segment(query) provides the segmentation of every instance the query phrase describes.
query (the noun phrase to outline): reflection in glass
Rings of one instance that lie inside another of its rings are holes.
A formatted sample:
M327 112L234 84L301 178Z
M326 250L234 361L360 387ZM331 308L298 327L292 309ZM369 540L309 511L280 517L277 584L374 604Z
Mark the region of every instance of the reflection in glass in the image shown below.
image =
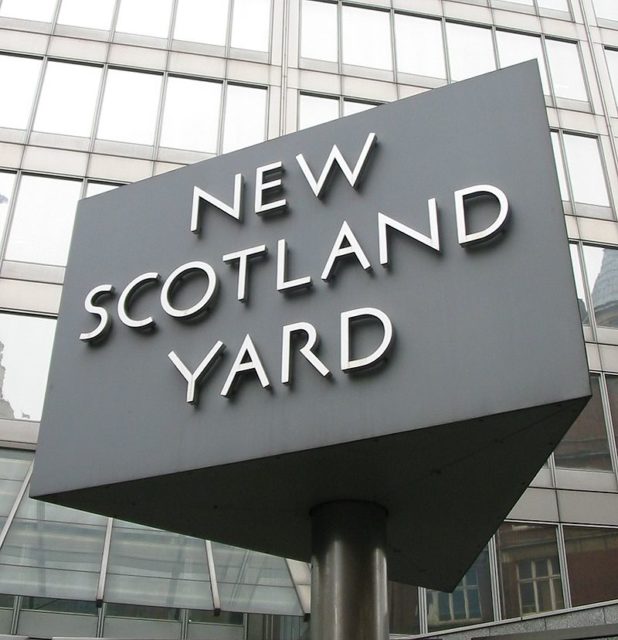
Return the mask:
M446 77L441 21L400 14L395 14L395 32L397 63L398 71L411 74L445 79Z
M389 632L392 634L418 634L420 630L419 617L418 587L396 582L388 580L387 589L388 598Z
M115 5L115 0L97 0L97 2L84 2L84 0L62 0L61 7L57 23L62 24L93 28L106 30L110 28Z
M337 34L337 5L313 0L303 0L302 6L301 39L301 57L337 62L338 57Z
M571 594L573 606L578 606L618 599L618 582L616 578L616 567L618 567L618 529L564 526L564 533Z
M159 99L161 79L159 75L111 69L108 72L97 137L103 139L142 144L153 144Z
M172 4L172 0L121 0L116 27L116 31L162 38L167 38Z
M551 139L559 183L561 198L564 201L569 201L569 196L566 174L562 156L559 136L557 132L551 132Z
M101 68L87 65L72 64L50 61L47 65L34 123L34 130L39 131L79 136L90 136L101 76Z
M541 75L543 90L546 95L550 94L550 91L540 37L518 34L502 31L497 31L496 35L500 65L502 68L532 59L536 59L538 63Z
M15 180L15 173L3 172L0 171L0 234L3 233L6 223L8 213L12 199Z
M224 123L223 148L224 153L264 141L266 125L266 99L267 93L265 89L235 85L228 85L227 90Z
M494 54L491 33L490 29L481 28L447 22L446 28L451 76L452 81L457 81L494 70L495 68Z
M570 251L578 303L582 324L587 325L590 323L583 279L583 276L576 244L572 243L569 245Z
M199 81L174 77L168 79L164 108L160 146L206 152L216 152L217 148L218 127L221 96L221 83Z
M597 326L613 328L618 327L618 249L585 245L583 248L585 269Z
M392 66L390 26L390 17L388 12L371 10L344 5L342 9L342 59L344 64L391 70Z
M484 549L452 593L449 593L427 590L427 611L429 632L472 624L476 624L493 620L493 611L488 549Z
M41 60L16 56L0 55L0 77L2 81L2 98L0 102L0 126L10 128L25 129L28 123L33 104L41 64Z
M346 116L351 115L365 111L373 108L378 105L374 104L345 99L343 103L343 115Z
M611 80L614 96L616 103L618 103L618 51L607 49L605 49L605 53ZM618 2L616 6L617 15L616 20L618 20Z
M229 0L211 0L207 4L202 0L178 0L173 35L174 39L224 46L226 42Z
M0 16L39 21L50 22L53 18L57 0L3 0L0 6Z
M590 380L592 391L592 398L575 421L554 452L556 467L611 471L612 468L601 397L599 375L590 375Z
M32 453L18 450L2 449L0 452L0 520L4 521L12 508L23 481L32 462ZM5 369L0 359L0 417L12 417L12 408L6 399L1 396L4 384Z
M598 18L602 18L610 20L614 20L618 21L618 3L614 0L593 0L595 11Z
M231 47L260 51L268 51L269 47L270 15L271 0L234 0L231 39Z
M62 266L66 264L77 202L80 196L81 188L80 181L25 175L21 179L5 257L10 260Z
M1 313L0 318L0 403L1 417L40 421L47 380L52 345L56 324L55 320L47 318Z
M546 525L530 525L510 523L504 523L499 529L496 536L502 594L503 618L510 618L563 608L564 603L555 527Z
M333 120L339 117L339 102L338 98L330 98L326 97L301 94L299 104L299 130Z
M582 101L587 101L588 97L583 77L577 44L558 40L546 39L545 41L553 87L556 97Z
M565 134L563 137L565 149L566 160L575 202L590 204L600 206L610 206L598 141L597 139L583 136Z
M615 440L618 444L618 376L612 375L606 375L606 381L611 415Z

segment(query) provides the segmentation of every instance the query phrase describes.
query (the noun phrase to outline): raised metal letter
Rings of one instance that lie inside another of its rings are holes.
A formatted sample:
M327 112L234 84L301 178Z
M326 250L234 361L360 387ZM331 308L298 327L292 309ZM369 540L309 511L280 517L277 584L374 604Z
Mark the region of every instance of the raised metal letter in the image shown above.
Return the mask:
M236 378L238 375L248 371L255 371L263 388L270 388L270 382L265 371L253 342L249 334L247 334L244 339L221 392L221 396L228 397L234 392ZM248 362L242 361L248 356Z
M147 329L153 327L155 323L154 319L150 316L140 320L135 320L128 315L127 306L134 297L138 290L144 287L150 282L155 282L159 280L159 274L155 272L148 272L137 277L128 284L123 291L118 301L118 316L122 323L131 328L138 329Z
M388 350L391 345L394 333L392 323L388 316L380 310L375 308L360 308L341 313L341 368L343 372L357 371L365 369L376 364L387 355ZM382 324L384 332L384 336L380 345L373 353L361 358L350 360L350 322L365 318L376 318Z
M110 284L103 284L94 288L87 294L84 305L87 312L97 315L100 319L99 323L93 331L81 333L79 339L86 342L92 342L103 339L107 334L111 327L111 319L107 310L104 308L94 304L99 297L105 294L114 292L114 287Z
M213 205L236 220L240 220L241 211L243 178L241 173L235 175L234 188L234 201L232 206L226 204L222 201L211 194L194 185L191 218L191 231L200 234L201 222L199 214L200 203L201 199Z
M307 342L298 350L307 360L324 378L330 374L329 370L313 352L314 347L317 347L318 341L318 335L314 326L306 322L300 322L283 326L282 349L281 382L287 385L290 381L290 345L292 333L303 332L307 335Z
M346 220L344 221L332 248L326 264L320 278L325 281L329 281L334 274L333 268L337 259L349 255L354 254L365 271L370 270L371 266L367 258ZM348 246L342 246L345 240Z
M456 211L456 216L459 244L463 246L471 245L491 238L497 234L507 219L509 212L509 207L507 198L503 191L496 187L484 184L486 185L477 185L454 192ZM466 196L479 195L484 193L488 193L494 196L498 199L500 206L499 214L495 221L488 227L481 231L469 234L466 229L465 208L464 200Z
M247 290L248 268L247 270L248 258L267 254L267 248L264 244L254 247L226 254L222 258L223 262L227 263L238 259L238 287L237 294L238 300L243 302L247 300L248 296Z
M216 358L225 350L224 342L218 341L216 343L201 362L193 373L190 371L173 350L167 355L187 382L186 402L190 404L196 405L198 401L196 397L196 386L201 382L208 371L214 363Z
M285 198L272 202L263 204L263 193L270 189L274 189L282 185L282 180L278 178L267 182L263 182L264 174L277 169L282 169L282 162L279 161L265 166L257 167L256 172L255 197L255 214L270 213L277 213L285 209L287 203Z
M199 261L193 261L180 266L169 275L164 284L161 293L161 306L167 314L173 317L183 319L189 319L199 314L207 308L217 288L217 279L216 274L211 266L207 263ZM194 305L186 309L178 309L173 307L169 299L170 294L178 281L184 276L195 271L202 271L208 278L208 286L206 291L202 298Z
M278 241L277 254L277 275L276 282L278 291L287 291L311 287L313 281L309 275L292 280L286 280L287 276L287 246L285 238Z

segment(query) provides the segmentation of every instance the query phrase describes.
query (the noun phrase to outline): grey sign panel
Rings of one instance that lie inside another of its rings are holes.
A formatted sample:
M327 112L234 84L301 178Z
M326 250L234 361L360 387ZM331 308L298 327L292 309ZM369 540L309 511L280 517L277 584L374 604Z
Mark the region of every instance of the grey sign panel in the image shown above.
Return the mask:
M31 492L36 497L184 533L300 559L310 558L310 508L337 499L371 500L389 509L390 578L441 589L453 587L585 404L589 389L582 333L537 63L525 63L235 152L81 201L66 276Z

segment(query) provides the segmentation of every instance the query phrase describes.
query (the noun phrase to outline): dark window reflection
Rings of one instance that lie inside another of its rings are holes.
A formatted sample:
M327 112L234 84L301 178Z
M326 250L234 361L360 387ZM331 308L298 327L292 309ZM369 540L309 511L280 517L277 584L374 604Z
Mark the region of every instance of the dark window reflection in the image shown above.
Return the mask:
M560 467L610 471L612 469L600 391L600 379L598 375L591 375L590 379L592 390L592 397L580 415L555 450L555 457L556 465Z
M453 592L449 593L434 591L427 591L428 623L429 631L439 630L484 622L493 620L492 600L488 552L486 548L477 559Z
M496 538L498 553L503 605L503 614L505 618L519 617L524 615L563 608L564 604L556 538L556 530L554 526L505 523L499 528Z
M418 590L416 586L411 586L396 582L388 581L388 597L389 629L390 633L411 634L417 634L420 632L418 612Z
M594 310L597 326L614 328L618 328L618 250L605 247L599 247L584 245L583 249L586 272Z
M618 529L593 528L589 527L565 527L564 531L572 604L576 606L611 600L618 598L618 582L617 578L618 560Z
M618 442L618 376L612 376L606 375L606 380L608 392L610 410L616 442Z

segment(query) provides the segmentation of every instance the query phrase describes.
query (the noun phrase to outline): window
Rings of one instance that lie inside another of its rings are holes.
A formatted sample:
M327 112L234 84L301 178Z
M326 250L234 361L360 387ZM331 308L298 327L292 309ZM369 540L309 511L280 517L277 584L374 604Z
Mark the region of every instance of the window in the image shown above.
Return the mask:
M536 59L539 65L544 93L549 96L550 91L540 37L513 33L502 31L497 31L496 35L500 65L502 68L528 60L532 59Z
M592 389L592 397L555 450L554 454L556 467L609 471L612 470L611 460L600 391L600 378L597 374L589 376Z
M609 206L609 200L598 142L596 138L565 134L563 137L564 143L567 167L573 192L573 199L577 202L601 206Z
M15 18L48 22L52 21L54 14L57 0L3 0L0 6L0 16Z
M555 527L544 525L529 525L510 523L504 523L499 529L496 536L502 594L503 617L510 618L545 611L555 610L564 607L561 575L559 562Z
M158 109L161 80L159 75L113 69L108 72L97 136L103 139L149 145L153 145Z
M15 174L8 172L0 172L0 233L2 233L5 227L9 209L12 201L15 178Z
M387 585L389 628L390 634L416 634L420 633L419 612L418 591L417 587L389 580Z
M577 245L573 243L569 244L570 251L578 303L582 324L589 326L590 322L587 299L584 284L582 270L579 258L578 249Z
M114 189L118 187L119 185L112 184L108 183L100 183L89 181L87 185L85 197L89 197L103 193Z
M47 65L41 93L34 123L34 130L39 131L78 136L90 136L99 88L101 76L101 68L90 66L49 61Z
M442 26L440 21L399 14L395 14L395 30L397 65L398 71L411 74L446 79L446 73L442 32Z
M584 245L583 250L585 270L597 327L618 329L618 249L614 248Z
M391 43L390 32L390 16L387 12L371 10L344 5L342 9L342 60L344 64L390 70L392 69Z
M52 345L56 323L54 319L5 313L0 313L0 369L3 373L0 389L0 417L7 419L32 420L40 421L47 380Z
M120 5L116 27L116 31L162 38L167 38L171 14L172 0L120 0Z
M4 88L0 102L0 126L10 128L23 129L27 128L34 100L41 65L41 61L37 59L5 55L0 55L0 75Z
M302 129L320 124L339 118L339 99L302 94L300 96L299 111L298 128Z
M491 71L495 69L495 63L491 29L473 27L455 23L446 23L446 29L451 76L453 82Z
M222 150L224 153L264 141L266 126L266 89L234 85L228 85L227 89Z
M61 24L92 28L106 30L110 28L115 6L115 0L99 0L87 3L82 0L62 0L60 11L58 18L58 23Z
M370 103L360 102L360 101L344 99L343 104L343 116L351 115L365 111L375 107L377 105Z
M550 39L546 39L545 42L554 92L557 98L561 98L579 101L588 101L588 97L582 71L577 44Z
M24 175L21 179L17 196L14 215L11 225L5 259L10 260L64 266L66 262L73 226L76 206L81 192L81 181L58 179L40 176Z
M599 18L618 21L618 4L613 0L593 0L596 15Z
M270 8L271 0L234 0L231 39L231 47L260 51L268 51L269 47L270 15Z
M168 79L163 115L161 139L160 144L165 147L215 153L217 149L218 125L220 118L221 84L213 82L199 81L174 77Z
M618 105L618 51L614 50L606 49L605 53L609 71L615 100ZM618 5L616 5L617 9L618 12ZM616 19L618 20L618 16Z
M555 10L568 12L569 10L568 0L537 0L539 8Z
M338 60L337 29L337 5L313 0L303 0L301 19L301 56L303 57L335 62Z
M569 201L570 199L568 186L568 182L566 176L564 163L563 159L559 134L556 132L551 132L551 139L559 184L561 197L563 201Z
M229 5L229 0L212 0L206 4L203 0L178 0L174 29L174 39L224 46L226 41Z

